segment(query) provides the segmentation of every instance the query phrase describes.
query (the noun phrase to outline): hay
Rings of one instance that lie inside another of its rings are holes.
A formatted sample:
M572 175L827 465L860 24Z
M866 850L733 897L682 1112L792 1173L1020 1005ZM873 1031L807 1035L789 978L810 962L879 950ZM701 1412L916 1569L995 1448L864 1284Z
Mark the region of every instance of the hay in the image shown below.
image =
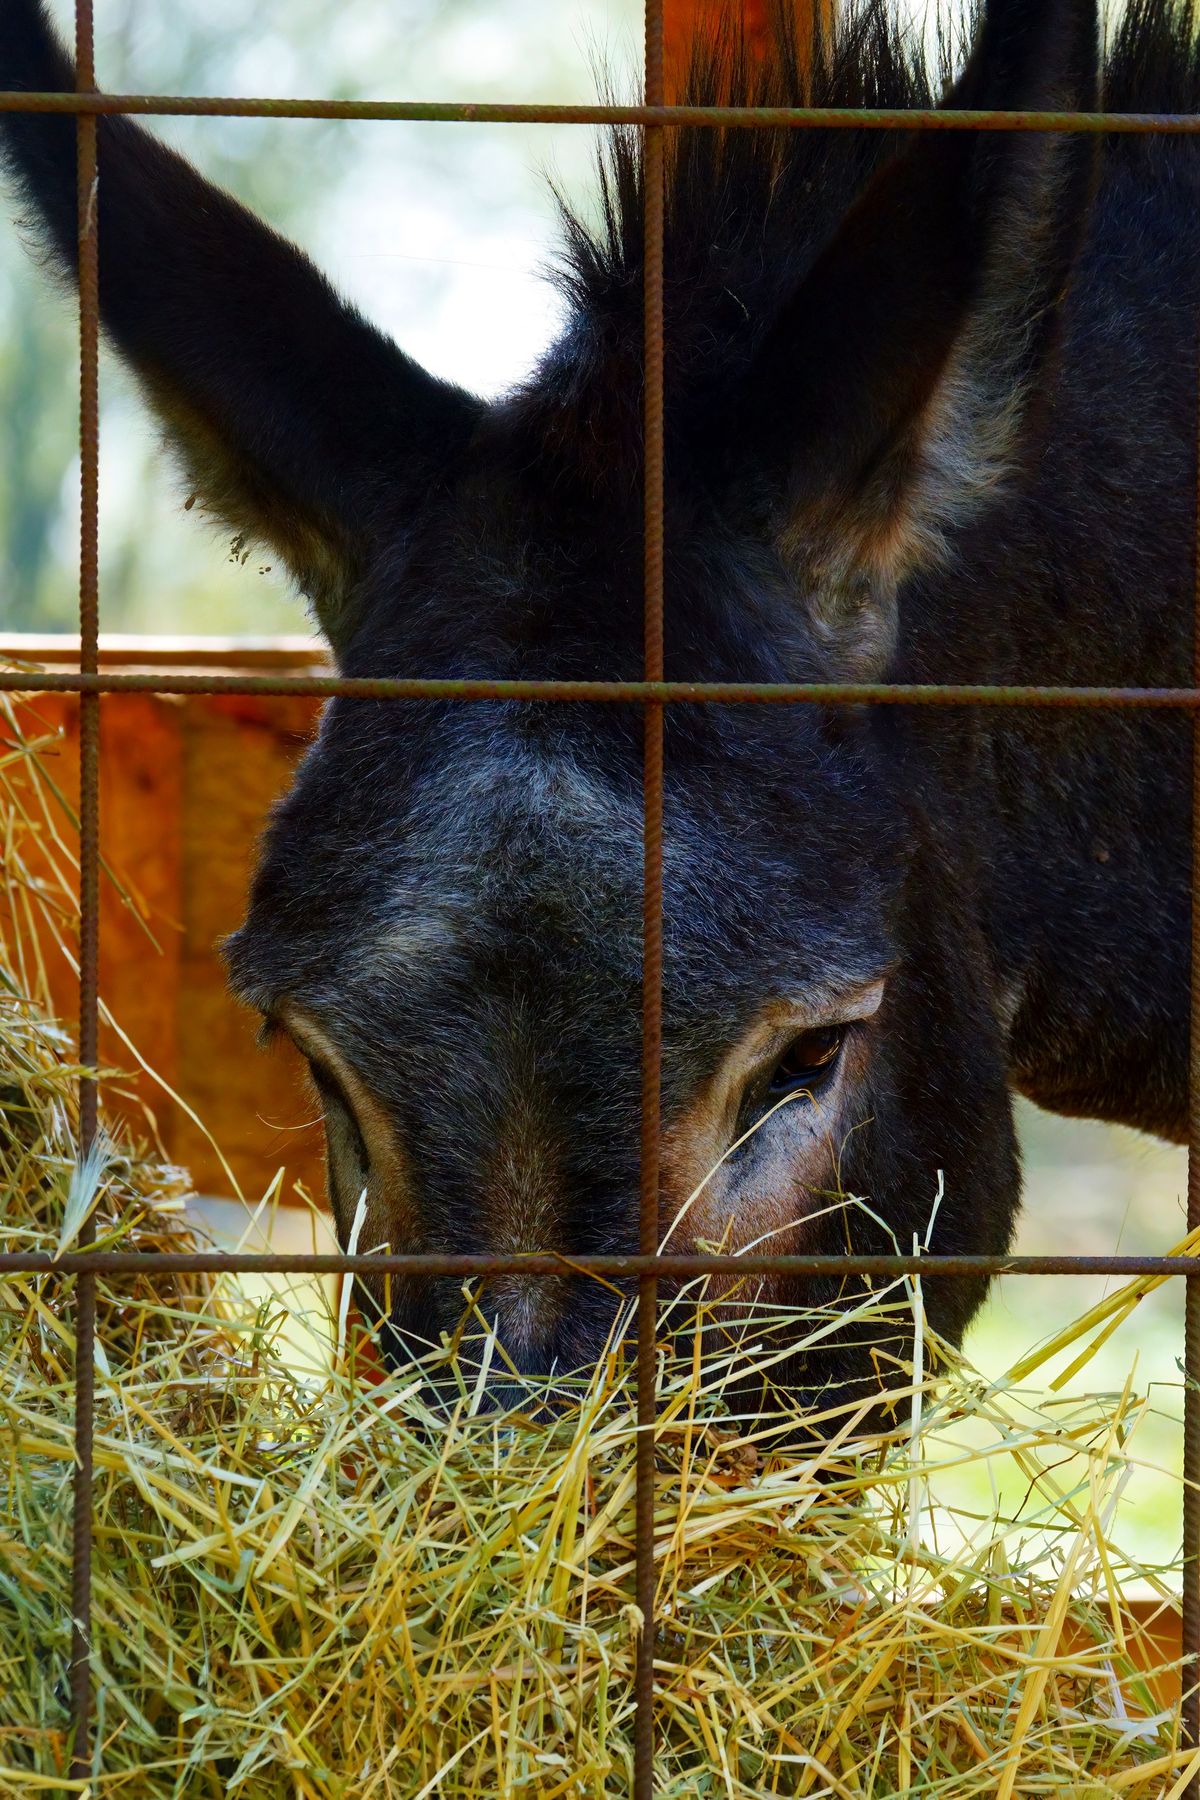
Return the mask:
M411 1369L372 1387L350 1360L303 1374L281 1346L279 1302L254 1302L230 1279L100 1280L96 1416L94 1657L96 1680L95 1796L237 1796L241 1800L627 1795L633 1736L635 1395L632 1367L617 1345L580 1387L562 1382L497 1416L480 1413L481 1374L500 1353L477 1312L466 1335L431 1358L441 1397ZM1178 1747L1178 1717L1158 1705L1120 1595L1135 1573L1167 1595L1178 1576L1132 1569L1113 1537L1142 1403L1131 1390L1035 1405L1006 1382L987 1383L928 1336L917 1284L897 1284L871 1302L904 1321L909 1350L894 1371L899 1423L887 1441L856 1442L853 1410L829 1422L833 1446L809 1457L777 1448L778 1427L730 1417L732 1384L767 1355L761 1321L719 1336L702 1290L674 1303L660 1329L656 1497L658 1790L662 1796L1178 1796L1193 1764ZM66 1793L73 1321L70 1282L38 1276L6 1279L0 1317L0 1792ZM72 1047L38 1008L32 956L2 941L0 1019L0 1247L59 1247L93 1203L100 1243L130 1249L189 1243L181 1175L121 1138L84 1172L74 1165ZM9 931L31 906L62 904L30 849L31 809L15 819L3 820ZM942 1482L961 1463L988 1469L1016 1503L980 1512L946 1504ZM791 1325L814 1339L828 1322L809 1313ZM26 799L33 766L20 750L19 786Z

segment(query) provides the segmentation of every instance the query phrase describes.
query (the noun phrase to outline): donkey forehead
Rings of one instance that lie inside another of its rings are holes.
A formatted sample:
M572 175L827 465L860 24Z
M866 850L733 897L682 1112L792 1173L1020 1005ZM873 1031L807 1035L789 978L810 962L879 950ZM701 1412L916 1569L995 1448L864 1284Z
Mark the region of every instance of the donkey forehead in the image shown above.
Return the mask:
M392 969L410 981L445 971L539 939L546 950L552 941L606 931L614 960L629 948L622 923L640 879L641 817L632 800L566 757L547 758L511 745L490 755L453 758L415 783L399 820L388 872L373 915L366 915L348 948L349 960L370 970ZM680 822L684 830L672 853L675 858L694 856L697 849L689 823Z
M643 812L637 771L601 771L561 743L554 748L500 730L486 743L446 745L390 796L384 782L359 784L361 813L346 793L338 846L317 843L318 828L301 793L286 809L264 865L247 925L231 946L234 979L247 998L268 1009L285 996L346 1018L360 1010L417 1015L431 1002L467 1011L501 997L535 997L548 1006L559 988L574 1016L612 1005L634 1014L642 960ZM839 846L806 807L773 818L764 837L735 798L668 778L664 801L664 957L668 1010L676 1018L724 1016L787 990L837 993L876 976L889 957L884 924L889 892L857 832Z

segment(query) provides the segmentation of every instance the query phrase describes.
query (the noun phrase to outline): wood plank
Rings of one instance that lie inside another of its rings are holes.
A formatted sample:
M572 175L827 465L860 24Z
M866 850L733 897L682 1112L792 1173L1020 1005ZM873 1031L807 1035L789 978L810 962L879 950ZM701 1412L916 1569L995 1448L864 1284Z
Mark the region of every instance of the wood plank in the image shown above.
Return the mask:
M667 98L670 102L678 99L693 39L711 21L714 27L729 17L728 6L721 0L664 0L664 53ZM741 0L741 15L748 42L761 55L766 53L771 42L770 23L772 0ZM797 43L802 47L812 43L814 16L819 17L827 30L834 16L836 0L791 0L791 9L795 20Z
M105 1107L190 1170L199 1191L228 1195L236 1185L251 1199L258 1199L281 1163L289 1172L285 1200L297 1178L319 1197L324 1187L322 1134L297 1056L284 1050L261 1051L256 1044L257 1019L228 995L218 942L241 922L259 833L319 718L320 703L304 697L103 695L100 739L101 849L111 872L101 882L101 995L159 1081L141 1071L117 1032L101 1029L101 1064L123 1074L105 1085ZM78 801L78 699L51 693L21 703L31 734L59 736L45 762L70 807ZM38 933L55 1012L74 1033L78 1003L76 975L47 928ZM198 1116L199 1123L167 1097L166 1085ZM74 839L65 816L61 833Z
M100 667L139 670L192 668L241 673L332 668L328 652L322 641L300 635L265 638L246 637L101 634L99 645ZM79 639L77 634L0 633L0 664L18 662L63 669L79 668Z
M231 1165L247 1197L256 1201L281 1164L287 1168L286 1199L296 1178L319 1196L324 1188L323 1145L318 1116L297 1055L282 1046L265 1053L257 1044L258 1017L234 1002L228 992L219 944L242 922L259 833L274 801L286 787L319 715L319 704L303 698L266 699L250 696L191 696L182 711L185 776L182 809L183 944L179 996L179 1087ZM229 1185L212 1142L186 1117L177 1125L178 1154L204 1192L223 1193Z
M152 696L133 695L115 707L106 698L101 701L101 855L108 867L100 882L100 990L122 1026L167 1084L177 1073L175 986L179 956L179 877L176 822L180 811L179 750L173 707ZM46 771L72 810L79 804L78 702L76 696L46 695L22 706L23 730L32 737L57 732L57 742L42 756ZM102 1022L99 1043L100 1066L127 1072L108 1099L141 1133L153 1135L153 1116L162 1113L161 1093L137 1068L119 1034ZM70 914L38 933L54 1013L74 1035L78 1014L78 982L72 959L77 949L77 920ZM67 815L55 815L54 826L74 854L78 844ZM47 874L54 854L47 831L42 870Z

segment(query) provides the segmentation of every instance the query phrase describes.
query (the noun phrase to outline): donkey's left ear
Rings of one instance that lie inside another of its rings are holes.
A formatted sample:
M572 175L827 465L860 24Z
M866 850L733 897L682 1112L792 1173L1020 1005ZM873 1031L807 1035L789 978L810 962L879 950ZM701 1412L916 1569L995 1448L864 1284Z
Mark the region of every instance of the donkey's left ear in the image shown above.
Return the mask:
M906 576L945 554L947 531L986 502L1016 461L1040 375L1053 352L1058 312L1090 207L1095 134L927 130L874 177L762 344L745 396L744 441L762 474L772 532L807 600L833 669L848 679L871 679L886 670L894 646L896 593ZM969 65L943 105L948 109L1091 110L1097 103L1097 28L1095 0L989 0Z
M130 118L99 118L97 189L101 318L107 334L138 377L206 511L244 540L260 541L289 566L335 650L341 654L354 630L360 580L374 544L390 541L468 442L482 412L481 403L423 370L340 299L304 255ZM73 275L78 255L75 125L69 116L0 112L0 151L62 272ZM52 91L73 88L76 72L53 31L43 0L0 0L0 90Z

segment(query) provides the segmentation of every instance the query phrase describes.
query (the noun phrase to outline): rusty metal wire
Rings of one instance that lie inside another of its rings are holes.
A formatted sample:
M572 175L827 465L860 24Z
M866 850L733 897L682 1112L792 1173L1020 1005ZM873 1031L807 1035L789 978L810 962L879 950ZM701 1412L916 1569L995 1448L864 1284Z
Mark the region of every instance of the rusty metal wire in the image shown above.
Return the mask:
M882 1278L1069 1275L1186 1277L1200 1275L1200 1257L1130 1253L1092 1256L1072 1255L825 1254L603 1253L575 1256L560 1252L497 1253L189 1252L139 1252L96 1250L55 1255L45 1251L0 1252L0 1273L57 1273L65 1279L78 1271L101 1271L113 1275L182 1273L417 1274L466 1277L506 1274L561 1276L571 1272L607 1277L690 1279L709 1274L749 1276L772 1273L803 1276L864 1274Z
M98 668L99 607L98 590L99 341L97 117L83 110L76 119L76 151L79 323L79 416L81 471L79 598L81 673L93 674ZM94 1272L84 1270L77 1279L75 1337L75 1458L72 1524L72 1604L70 1677L73 1727L71 1775L82 1780L90 1775L92 1514L96 1297ZM87 1157L96 1138L98 1097L94 1071L98 1062L99 849L99 695L94 693L80 696L80 847L79 1056L83 1071L79 1095L79 1144L81 1157ZM84 92L95 89L92 0L76 0L76 84ZM86 1219L78 1241L85 1249L94 1237L94 1220Z
M170 96L137 94L2 91L0 111L104 115L249 117L392 122L523 124L662 127L681 126L759 129L834 129L1037 132L1136 135L1188 135L1200 132L1200 115L981 109L942 111L935 109L741 107L737 106L580 104L576 105L464 102L340 101L295 98Z
M96 694L119 693L339 697L369 700L565 702L636 704L867 704L1019 707L1106 710L1194 710L1200 707L1200 687L1103 687L973 684L757 683L648 680L630 681L527 679L346 677L300 674L252 675L98 671L34 673L17 669L0 669L0 691Z
M1200 1391L1196 1385L1200 1364L1200 1277L1194 1274L1186 1281L1184 1329L1183 1514L1183 1589L1181 1597L1181 1644L1185 1657L1182 1685L1182 1742L1190 1749L1200 1744ZM1200 822L1200 716L1192 715L1193 806L1188 1153L1187 1215L1189 1232L1200 1227ZM1200 391L1197 400L1193 559L1193 681L1200 681ZM1187 1784L1186 1800L1200 1800L1200 1777Z
M655 1493L657 1251L659 1225L663 930L664 709L661 700L649 699L644 703L642 1062L639 1222L639 1251L649 1264L639 1276L637 1323L637 1453L635 1475L635 1591L641 1622L635 1676L634 1800L651 1800L654 1785ZM665 488L664 323L665 152L663 127L655 124L644 128L643 382L644 677L647 683L661 683L664 672L664 540ZM664 0L645 0L644 91L648 105L661 105L664 94Z
M1200 510L1197 522L1195 685L1181 688L667 682L663 679L664 359L662 300L664 240L664 140L667 127L1196 134L1200 115L667 106L663 102L663 0L646 0L645 104L566 106L98 94L94 82L92 0L76 0L77 92L0 92L0 110L76 115L79 242L81 519L79 673L0 672L0 691L77 693L80 697L80 1061L87 1072L96 1067L99 838L98 738L101 695L118 693L296 695L389 701L614 703L641 706L644 714L644 847L642 1129L638 1254L569 1258L551 1253L516 1256L106 1252L94 1250L86 1226L78 1249L57 1260L41 1252L0 1253L0 1274L56 1271L77 1284L76 1408L71 1667L73 1778L92 1776L90 1638L92 1437L96 1274L203 1272L472 1275L589 1273L638 1283L638 1418L636 1592L643 1619L637 1671L634 1800L653 1800L655 1303L659 1279L686 1280L710 1274L956 1278L1002 1275L1157 1275L1186 1278L1183 1645L1193 1673L1184 1695L1183 1730L1186 1743L1200 1743L1200 1397L1200 1258L1150 1256L922 1256L658 1255L662 932L663 719L667 704L870 704L1191 711L1200 708ZM644 127L645 135L644 680L605 682L361 679L309 674L265 675L101 671L98 656L98 342L97 117L112 114ZM1194 830L1188 1226L1200 1224L1200 836ZM85 1154L97 1131L97 1081L86 1072L80 1086L80 1151ZM1196 791L1200 795L1200 720L1194 720ZM1191 1782L1186 1800L1200 1800L1200 1781Z

